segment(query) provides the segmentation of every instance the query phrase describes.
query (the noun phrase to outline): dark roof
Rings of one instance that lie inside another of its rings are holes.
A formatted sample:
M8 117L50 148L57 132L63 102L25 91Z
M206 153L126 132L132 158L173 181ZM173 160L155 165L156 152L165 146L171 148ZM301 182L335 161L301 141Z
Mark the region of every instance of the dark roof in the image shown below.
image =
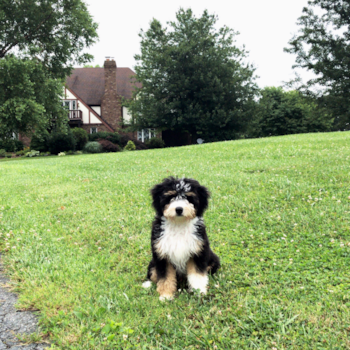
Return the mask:
M86 104L94 106L95 105L101 105L101 101L104 94L104 68L76 68L67 79L66 83L67 87L78 95ZM133 83L131 79L135 74L130 68L119 68L118 66L116 75L117 89L117 93L127 99L130 99L135 85L139 87L141 83Z

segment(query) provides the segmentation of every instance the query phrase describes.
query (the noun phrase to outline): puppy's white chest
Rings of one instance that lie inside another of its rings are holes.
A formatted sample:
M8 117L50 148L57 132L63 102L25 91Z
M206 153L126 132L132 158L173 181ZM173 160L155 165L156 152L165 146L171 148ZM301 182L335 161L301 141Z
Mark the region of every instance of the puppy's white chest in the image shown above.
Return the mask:
M162 258L167 258L176 268L179 272L186 273L186 265L188 261L193 255L197 254L202 250L203 242L196 234L198 218L192 220L179 223L167 220L164 218L161 226L162 234L155 244L155 248L158 254Z

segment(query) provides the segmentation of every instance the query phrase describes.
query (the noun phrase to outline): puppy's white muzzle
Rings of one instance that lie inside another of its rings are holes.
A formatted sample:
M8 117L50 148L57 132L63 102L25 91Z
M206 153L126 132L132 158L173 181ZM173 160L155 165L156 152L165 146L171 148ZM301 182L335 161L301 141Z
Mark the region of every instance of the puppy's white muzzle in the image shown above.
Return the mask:
M179 199L173 201L168 205L165 207L164 212L164 216L168 219L173 219L171 220L183 218L188 219L192 219L196 216L195 214L195 210L193 204L184 199Z

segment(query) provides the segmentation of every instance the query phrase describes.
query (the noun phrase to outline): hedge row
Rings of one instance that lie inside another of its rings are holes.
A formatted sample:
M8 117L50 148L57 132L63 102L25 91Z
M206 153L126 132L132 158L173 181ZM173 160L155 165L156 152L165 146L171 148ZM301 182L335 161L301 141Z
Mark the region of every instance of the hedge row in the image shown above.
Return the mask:
M160 148L164 147L164 143L161 139L155 138L150 140L146 143L143 143L125 134L121 135L109 132L99 132L92 134L88 134L83 128L75 128L73 129L69 129L67 134L60 132L47 133L44 135L34 135L31 140L30 149L42 152L50 152L53 154L57 154L61 152L80 150L84 150L90 153L96 153L96 150L101 147L101 152L117 152L125 148L131 140L135 146L136 150L142 150L150 148ZM87 146L91 142L101 144L98 147L96 144ZM87 148L94 150L94 152L87 151Z
M0 140L0 149L6 150L4 151L7 152L16 152L21 150L25 147L24 146L23 142L18 140L12 139L7 139L5 140Z

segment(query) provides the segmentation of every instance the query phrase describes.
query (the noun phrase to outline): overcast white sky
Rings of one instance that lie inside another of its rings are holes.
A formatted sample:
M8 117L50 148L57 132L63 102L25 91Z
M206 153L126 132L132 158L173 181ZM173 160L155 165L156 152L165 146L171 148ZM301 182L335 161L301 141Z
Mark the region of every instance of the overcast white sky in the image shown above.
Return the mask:
M93 64L102 66L106 56L111 56L115 58L118 67L129 67L133 69L135 64L134 55L140 52L140 39L138 35L141 29L148 30L151 19L155 18L165 25L167 21L175 20L175 13L181 8L191 8L198 18L206 8L210 14L216 14L219 18L218 27L225 25L241 33L237 38L237 46L241 47L244 44L249 53L248 61L257 67L256 74L260 76L258 83L260 87L281 85L283 81L287 81L294 77L293 67L295 56L283 52L283 48L287 46L288 42L298 30L297 19L301 16L303 7L307 5L307 0L225 0L216 0L212 1L204 0L176 0L168 1L152 0L144 1L136 0L132 1L94 0L85 0L90 12L99 26L98 32L100 41L88 50L95 58ZM301 72L301 76L310 74Z

